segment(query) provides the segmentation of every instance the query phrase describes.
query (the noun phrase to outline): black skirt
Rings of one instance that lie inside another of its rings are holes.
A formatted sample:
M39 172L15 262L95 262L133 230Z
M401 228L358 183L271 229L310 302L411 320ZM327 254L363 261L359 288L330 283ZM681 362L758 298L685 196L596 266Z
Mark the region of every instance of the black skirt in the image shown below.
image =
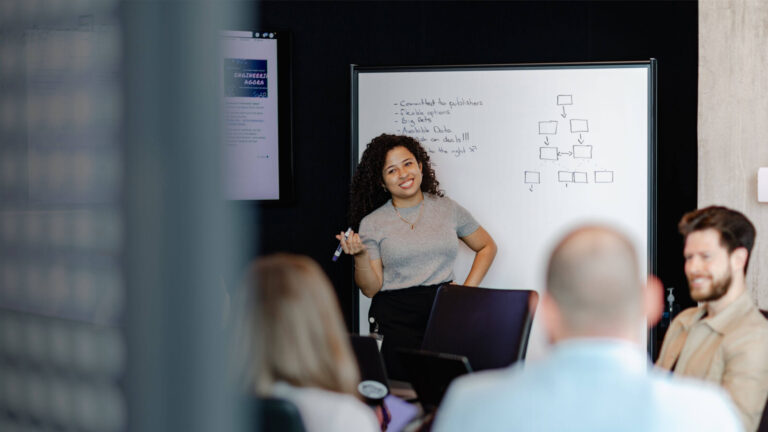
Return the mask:
M386 366L389 379L405 381L411 380L402 366L396 348L420 349L431 312L437 290L440 285L419 286L388 291L380 291L373 297L368 316L374 318L374 323L371 327L371 332L374 331L374 325L378 326L378 331L383 337L381 352Z

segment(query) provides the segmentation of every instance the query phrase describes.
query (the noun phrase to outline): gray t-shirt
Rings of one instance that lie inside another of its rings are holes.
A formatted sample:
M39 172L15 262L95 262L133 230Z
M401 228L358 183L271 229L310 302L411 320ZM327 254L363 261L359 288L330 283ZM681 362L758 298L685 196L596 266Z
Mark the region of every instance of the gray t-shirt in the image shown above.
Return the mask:
M409 224L399 218L390 200L361 220L359 233L371 260L382 258L383 276L382 290L392 290L421 285L434 285L454 280L453 266L458 253L458 238L470 235L479 228L479 224L468 211L449 198L425 193L424 199L419 205L408 208L398 208L401 216L409 221L413 222L419 214L420 207L424 206L421 214L412 231Z

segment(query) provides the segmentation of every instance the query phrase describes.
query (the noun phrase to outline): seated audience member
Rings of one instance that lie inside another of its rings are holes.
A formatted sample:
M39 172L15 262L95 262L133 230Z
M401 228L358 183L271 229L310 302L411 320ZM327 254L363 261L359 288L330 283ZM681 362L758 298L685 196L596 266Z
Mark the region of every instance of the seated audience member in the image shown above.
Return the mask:
M680 222L679 230L685 238L684 251L685 263L684 267L692 300L700 302L699 307L686 309L675 318L665 336L657 364L661 368L673 371L675 375L696 377L721 385L730 395L738 409L746 431L757 430L768 393L768 323L754 304L746 287L746 273L755 237L755 228L743 214L727 208L713 206L687 213Z
M250 324L254 342L250 367L255 379L256 392L260 395L287 399L297 406L308 432L355 431L381 431L373 410L356 397L359 372L330 282L318 264L308 257L284 254L277 254L257 260L248 270L245 286L247 306L252 314Z
M506 369L476 373L457 379L451 386L437 413L434 431L698 431L741 431L741 425L731 403L723 391L715 386L695 380L675 380L669 374L653 369L642 344L645 323L652 324L659 319L663 305L660 281L651 276L645 285L633 246L624 236L609 228L587 226L571 232L554 249L548 265L546 287L539 314L554 346L550 354L539 362L515 365Z

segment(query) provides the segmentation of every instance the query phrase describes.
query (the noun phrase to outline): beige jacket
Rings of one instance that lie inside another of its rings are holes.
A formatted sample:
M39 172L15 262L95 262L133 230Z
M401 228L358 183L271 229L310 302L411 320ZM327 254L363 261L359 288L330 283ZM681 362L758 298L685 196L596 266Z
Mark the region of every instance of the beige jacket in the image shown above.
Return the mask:
M674 374L700 378L719 384L729 393L739 411L746 431L755 431L758 427L768 392L768 322L753 303L748 294L744 293L713 318L705 318L706 307L690 308L678 314L666 334L656 366L669 370L674 367Z

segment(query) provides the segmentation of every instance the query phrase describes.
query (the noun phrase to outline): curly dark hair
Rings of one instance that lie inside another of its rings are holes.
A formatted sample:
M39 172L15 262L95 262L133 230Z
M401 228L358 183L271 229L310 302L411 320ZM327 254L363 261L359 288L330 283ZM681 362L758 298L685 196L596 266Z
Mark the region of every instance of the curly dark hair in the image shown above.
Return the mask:
M427 152L416 139L408 136L398 135L382 134L371 141L367 146L353 176L350 189L349 223L356 232L359 228L359 224L363 217L382 205L390 198L390 194L383 186L383 177L382 172L387 153L393 148L401 146L409 150L422 166L422 180L420 188L422 192L431 193L442 197L444 193L440 189Z

